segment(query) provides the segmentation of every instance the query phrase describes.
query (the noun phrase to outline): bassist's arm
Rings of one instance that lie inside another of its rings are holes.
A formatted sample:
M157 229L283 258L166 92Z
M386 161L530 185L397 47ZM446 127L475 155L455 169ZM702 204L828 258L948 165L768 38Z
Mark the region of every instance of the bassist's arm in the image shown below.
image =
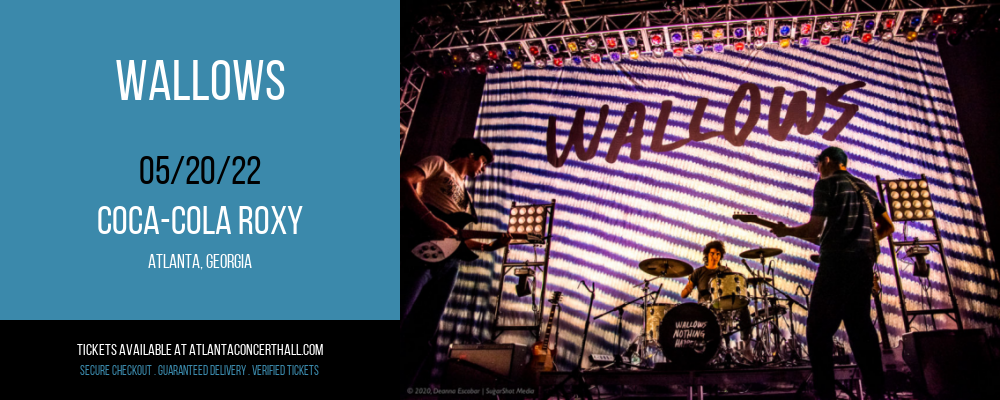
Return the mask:
M825 224L826 217L812 215L807 223L797 226L789 227L782 225L775 227L770 231L778 237L791 236L806 239L813 239L819 236Z

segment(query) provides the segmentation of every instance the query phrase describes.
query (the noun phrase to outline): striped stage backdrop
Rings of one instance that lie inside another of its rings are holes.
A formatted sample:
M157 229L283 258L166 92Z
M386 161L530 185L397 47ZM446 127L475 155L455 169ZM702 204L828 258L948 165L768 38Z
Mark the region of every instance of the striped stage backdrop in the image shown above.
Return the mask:
M746 275L737 253L756 247L775 247L785 251L773 263L779 289L789 293L810 290L818 266L808 260L817 247L796 238L774 238L766 228L733 220L733 212L750 211L767 220L798 224L808 221L817 174L811 160L824 148L837 145L849 154L848 170L874 187L876 179L918 178L926 174L942 234L956 294L966 328L996 325L1000 312L987 231L944 70L935 44L897 41L780 49L773 45L756 51L656 59L649 55L635 61L512 71L488 75L475 134L493 148L497 159L474 184L475 201L483 221L475 228L506 231L511 202L537 204L557 199L548 288L564 292L557 363L561 369L571 368L579 356L589 297L578 282L597 282L594 316L642 294L636 284L649 277L637 268L639 261L654 257L676 258L700 267L703 245L716 238L727 244L724 264ZM464 267L441 327L438 360L444 360L448 343L477 343L490 338L501 251ZM950 307L940 256L932 251L930 281L914 278L912 264L899 264L910 309ZM892 342L896 344L904 330L888 244L884 241L877 268L882 272L883 302ZM532 297L517 298L513 292L516 279L511 273L506 281L502 323L508 326L531 323ZM613 353L616 343L616 316L610 315L592 324L584 353ZM622 343L627 344L642 331L642 310L631 306L624 315ZM897 223L895 239L934 236L930 223ZM663 279L662 303L692 302L679 296L687 278ZM915 318L916 331L954 326L947 316ZM512 260L540 260L545 250L516 245L511 252ZM497 342L530 344L535 340L528 334L507 332ZM577 117L583 137L561 160ZM796 307L793 317L796 333L804 333L806 312ZM590 146L606 105L607 113L599 145ZM779 111L771 103L784 90ZM711 135L725 128L728 113L730 132ZM640 149L629 141L642 135ZM548 315L548 301L537 305ZM619 132L623 118L629 126ZM825 105L821 116L812 113Z

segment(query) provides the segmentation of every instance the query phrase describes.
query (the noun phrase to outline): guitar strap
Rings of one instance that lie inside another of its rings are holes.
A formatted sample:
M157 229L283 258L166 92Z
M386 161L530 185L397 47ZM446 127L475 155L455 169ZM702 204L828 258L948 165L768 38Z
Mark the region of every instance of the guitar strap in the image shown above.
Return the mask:
M877 258L880 253L880 249L877 238L876 231L876 225L872 206L866 194L858 186L853 180L850 175L846 178L862 199L868 211L868 214L871 225L872 241L872 248L871 253L873 261L877 262ZM882 291L879 285L880 279L878 269L874 266L878 264L873 264L873 272L877 278L875 283L873 283L873 293Z

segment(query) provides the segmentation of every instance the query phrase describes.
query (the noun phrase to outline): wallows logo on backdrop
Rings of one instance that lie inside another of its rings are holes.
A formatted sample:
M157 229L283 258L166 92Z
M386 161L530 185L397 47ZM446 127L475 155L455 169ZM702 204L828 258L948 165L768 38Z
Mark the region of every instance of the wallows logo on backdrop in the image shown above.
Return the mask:
M735 92L727 108L722 131L701 133L701 122L708 103L708 98L699 98L689 126L689 137L669 144L663 143L664 132L672 109L672 101L664 100L661 104L661 111L653 132L651 150L658 153L672 151L692 141L701 141L722 135L734 146L742 146L759 119L761 111L761 95L759 87L752 83L743 83ZM848 92L865 86L864 82L856 81L849 84L841 85L830 94L826 88L820 87L816 89L815 107L811 118L806 114L807 91L794 92L784 120L780 118L781 107L786 90L782 87L775 87L768 116L768 134L776 140L784 141L792 127L796 126L799 133L805 136L813 133L823 118L828 104L844 110L840 117L823 135L824 140L833 141L859 110L858 105L841 102L841 97ZM564 163L573 149L581 161L587 161L596 155L609 109L609 105L603 105L590 146L584 146L583 124L586 111L583 107L578 109L561 156L557 154L556 141L556 116L549 117L546 143L548 162L559 169ZM627 105L605 158L608 163L616 162L622 146L629 143L631 149L630 158L638 161L641 157L641 141L645 133L643 127L646 113L645 106L640 102L632 102ZM749 113L743 127L736 133L736 120L740 105L748 94L750 98ZM631 136L627 131L633 120L635 125Z

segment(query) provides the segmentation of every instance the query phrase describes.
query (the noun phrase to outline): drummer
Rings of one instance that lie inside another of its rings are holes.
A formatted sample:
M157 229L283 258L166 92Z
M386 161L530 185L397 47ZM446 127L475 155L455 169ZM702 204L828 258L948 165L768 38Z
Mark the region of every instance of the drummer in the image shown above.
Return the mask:
M725 249L724 244L720 241L716 240L706 244L703 250L703 258L704 266L698 268L688 277L689 281L681 293L681 298L687 298L697 285L699 303L708 303L712 301L710 289L711 280L721 273L733 273L731 269L719 263L725 254ZM739 325L741 333L741 337L744 341L748 341L751 337L751 327L749 309L745 306L739 310Z

